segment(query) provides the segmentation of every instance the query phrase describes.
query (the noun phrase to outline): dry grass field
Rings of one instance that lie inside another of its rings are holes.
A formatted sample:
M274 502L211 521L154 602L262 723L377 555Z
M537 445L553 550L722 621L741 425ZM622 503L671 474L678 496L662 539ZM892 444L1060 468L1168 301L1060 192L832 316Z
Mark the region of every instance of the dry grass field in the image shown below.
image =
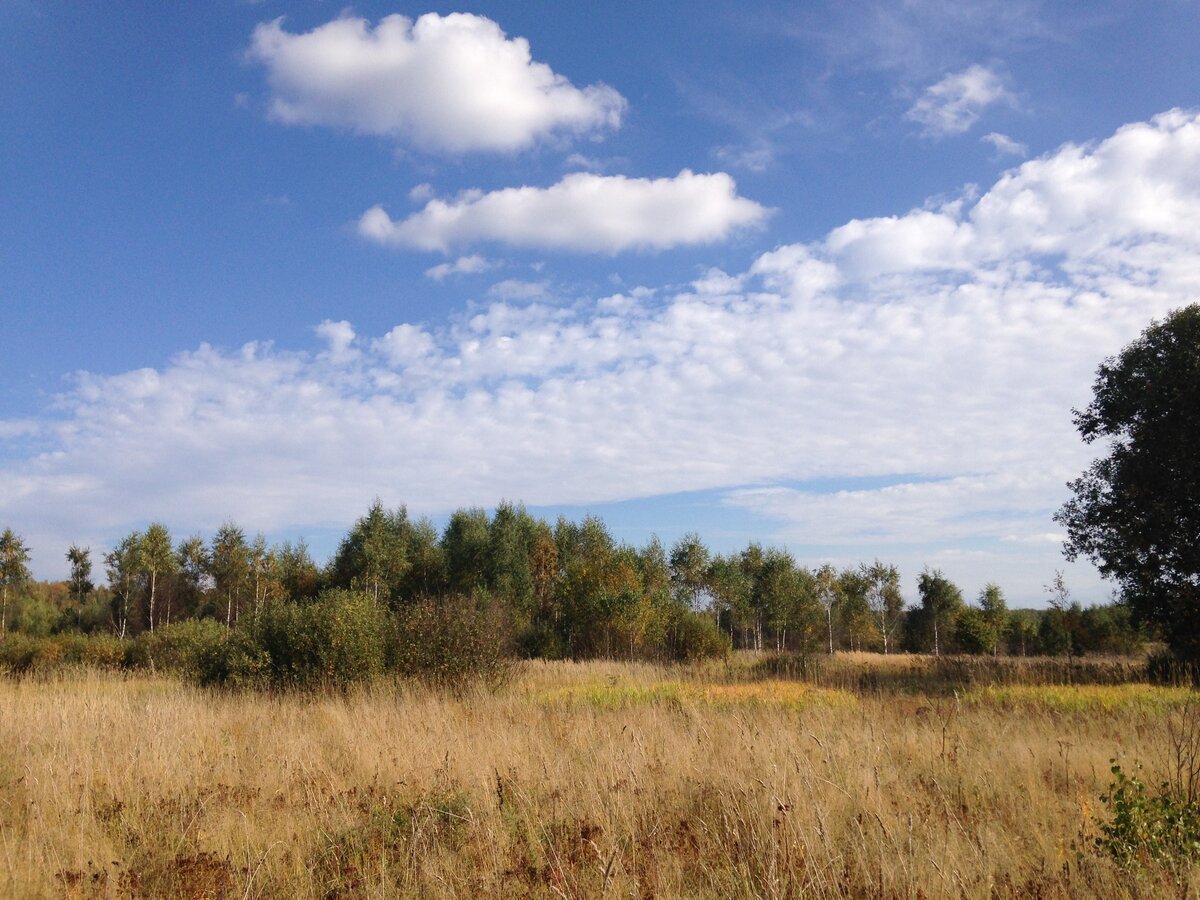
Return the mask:
M1200 879L1151 867L1128 873L1094 848L1112 758L1142 762L1150 782L1166 763L1166 722L1190 699L1188 691L1137 684L1000 684L950 692L855 690L832 683L925 663L849 656L813 683L759 671L752 662L687 669L612 663L528 663L504 689L456 696L410 685L380 685L345 695L213 693L167 679L82 672L0 682L0 897L821 897L1177 896L1195 893Z

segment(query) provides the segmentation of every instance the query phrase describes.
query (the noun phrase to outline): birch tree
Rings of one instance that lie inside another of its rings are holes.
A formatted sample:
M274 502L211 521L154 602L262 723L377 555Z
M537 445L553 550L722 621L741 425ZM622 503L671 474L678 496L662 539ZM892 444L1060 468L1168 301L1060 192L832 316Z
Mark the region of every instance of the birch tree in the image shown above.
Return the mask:
M7 611L9 592L28 581L30 576L28 565L30 558L29 549L18 535L10 528L6 528L0 535L0 635L7 632Z
M863 564L860 569L866 588L867 603L875 620L882 639L884 654L890 653L890 641L903 616L903 602L899 586L899 575L895 566L889 566L877 560L870 565Z
M173 551L172 540L169 532L165 526L156 522L150 525L141 539L139 561L141 569L149 578L148 620L149 630L153 633L155 625L155 606L158 580L160 575L170 575L178 571L178 563Z

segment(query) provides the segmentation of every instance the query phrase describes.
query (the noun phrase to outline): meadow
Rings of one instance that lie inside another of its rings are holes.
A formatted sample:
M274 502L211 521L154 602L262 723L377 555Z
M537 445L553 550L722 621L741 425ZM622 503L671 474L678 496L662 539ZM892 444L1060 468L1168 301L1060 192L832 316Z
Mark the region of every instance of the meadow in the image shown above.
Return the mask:
M678 666L607 662L528 662L499 688L446 691L406 681L384 681L342 692L265 692L204 689L164 675L70 670L0 679L0 897L1008 897L1180 896L1198 893L1200 881L1189 865L1123 864L1095 844L1112 813L1101 800L1113 779L1111 759L1155 784L1179 764L1171 738L1194 711L1192 691L1138 682L1133 661L946 661L926 657L847 654L806 666L738 653L732 661Z

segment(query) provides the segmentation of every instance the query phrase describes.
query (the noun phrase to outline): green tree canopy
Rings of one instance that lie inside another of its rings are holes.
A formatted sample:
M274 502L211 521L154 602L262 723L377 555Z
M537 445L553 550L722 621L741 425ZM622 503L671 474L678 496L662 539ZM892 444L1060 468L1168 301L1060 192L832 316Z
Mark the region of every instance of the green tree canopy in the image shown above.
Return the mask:
M376 499L365 516L358 519L349 534L342 541L334 558L330 564L330 580L334 586L359 591L377 603L389 603L400 594L409 566L407 551L409 523L406 509L402 506L393 511L385 510L380 500Z
M124 537L105 557L106 576L112 592L113 612L118 636L124 639L128 626L130 602L137 585L138 574L141 570L141 533L134 531Z
M1103 575L1118 582L1122 596L1139 622L1159 624L1171 649L1181 658L1200 663L1200 451L1200 305L1192 304L1151 325L1116 357L1105 360L1099 369L1088 408L1075 411L1074 421L1085 443L1103 441L1108 451L1069 485L1074 496L1057 512L1055 519L1066 528L1065 553L1069 559L1084 557L1095 563Z
M173 575L178 569L178 562L173 550L172 539L166 526L158 522L150 524L141 540L140 566L149 577L148 614L148 623L150 631L154 632L155 622L155 602L159 575Z
M69 580L72 596L81 606L86 596L94 590L94 584L91 579L92 563L89 548L72 544L66 553L66 558L71 566Z
M9 591L29 580L30 575L27 563L30 559L29 550L20 537L10 528L6 528L0 535L0 599L0 633L7 631L7 612Z
M964 606L961 590L955 585L939 570L925 569L918 578L918 589L921 602L921 618L932 637L932 650L935 655L939 655L943 645L950 643L957 620Z

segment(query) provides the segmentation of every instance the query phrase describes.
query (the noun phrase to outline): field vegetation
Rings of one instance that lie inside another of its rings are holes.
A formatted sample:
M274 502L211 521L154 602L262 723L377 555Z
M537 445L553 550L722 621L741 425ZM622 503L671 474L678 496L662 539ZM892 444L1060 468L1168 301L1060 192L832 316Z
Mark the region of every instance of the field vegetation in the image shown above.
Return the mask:
M616 542L600 519L548 524L514 505L454 512L443 530L375 502L323 566L300 543L272 546L227 522L210 538L175 539L161 522L128 535L103 557L105 585L94 583L90 549L68 548L69 580L33 582L24 541L9 528L0 533L0 897L749 897L1174 896L1200 888L1192 863L1200 848L1200 720L1192 689L1194 669L1148 655L1157 637L1119 603L1083 608L1057 576L1045 610L1009 610L1000 586L987 583L971 601L937 569L921 572L915 603L904 600L897 568L879 560L855 566L807 568L785 551L751 544L738 553L714 554L692 533L668 549L653 539L640 549Z
M1187 754L1197 721L1192 690L1120 679L1139 666L1135 660L960 659L844 653L815 662L742 651L726 659L690 663L529 661L515 665L502 683L460 683L454 688L386 673L354 685L262 690L208 689L177 675L68 665L0 678L0 895L16 897L445 897L1126 896L1181 896L1199 889L1185 828L1165 821L1160 796L1177 797L1186 811Z

